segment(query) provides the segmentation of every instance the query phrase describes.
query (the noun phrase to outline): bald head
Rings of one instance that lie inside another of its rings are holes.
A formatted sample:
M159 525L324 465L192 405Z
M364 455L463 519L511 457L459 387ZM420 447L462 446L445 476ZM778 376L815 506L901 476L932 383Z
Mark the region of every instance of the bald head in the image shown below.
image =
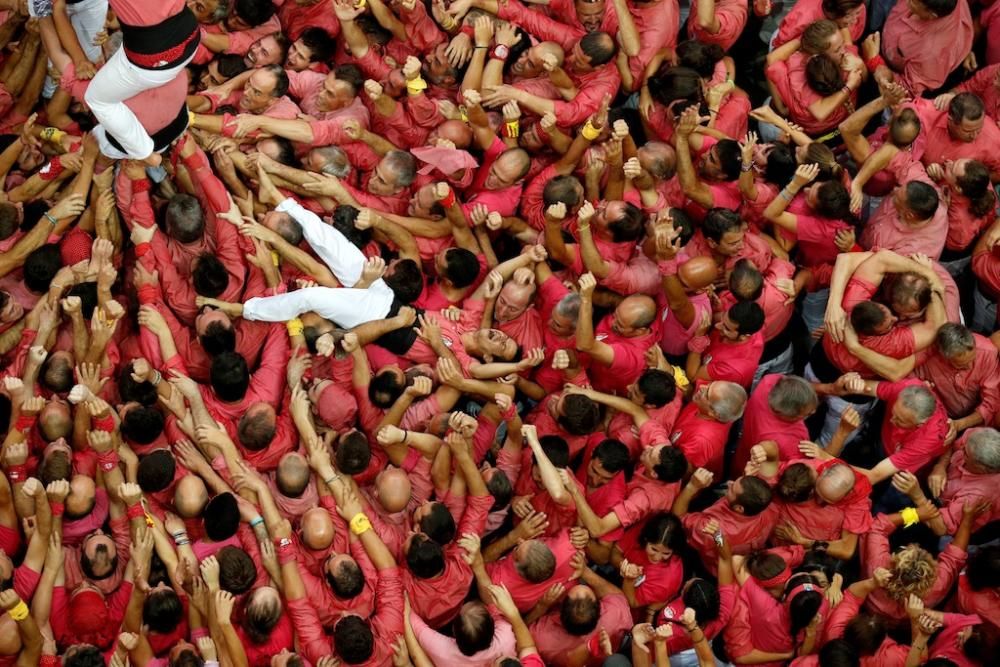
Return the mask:
M678 278L689 290L694 291L705 289L715 281L719 273L717 263L709 256L699 256L690 259L678 268Z
M616 315L620 324L628 326L632 332L621 332L627 336L635 336L644 335L647 329L653 322L656 316L656 303L652 298L646 295L632 295L623 299L616 309Z
M176 484L174 495L174 505L179 516L186 519L190 519L200 516L209 499L209 495L203 479L197 475L187 474Z
M437 137L451 141L456 148L463 149L468 148L471 143L472 137L472 131L470 126L466 123L459 120L447 120L437 128Z
M70 482L70 492L65 501L65 511L70 519L77 519L86 516L93 508L96 496L96 487L93 479L85 475L75 475Z
M403 470L396 468L388 468L380 474L376 483L379 500L385 510L390 513L399 512L406 508L411 496L411 486L408 476Z
M49 401L39 414L39 425L42 435L48 443L68 436L72 428L72 419L69 406L61 401Z
M302 495L310 480L311 472L307 461L302 455L296 452L291 452L282 457L277 468L276 479L276 484L280 492L287 497L296 498Z
M816 484L816 493L820 499L829 504L835 504L847 496L854 488L856 481L854 472L847 464L837 464L824 471L818 478Z
M522 284L509 281L503 287L498 297L494 312L494 316L498 322L506 322L514 319L521 315L527 308L535 292L535 283Z
M316 507L309 510L302 515L301 520L302 540L307 547L314 550L323 550L329 547L332 543L335 531L331 518L325 509Z
M650 141L638 149L638 157L641 165L655 180L668 180L674 176L676 169L676 153L674 149L669 143L658 141Z

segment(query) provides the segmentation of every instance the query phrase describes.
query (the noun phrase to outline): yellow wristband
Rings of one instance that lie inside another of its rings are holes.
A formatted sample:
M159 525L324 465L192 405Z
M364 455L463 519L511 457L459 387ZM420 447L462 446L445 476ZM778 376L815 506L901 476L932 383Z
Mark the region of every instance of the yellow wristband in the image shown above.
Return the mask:
M419 93L423 91L427 88L427 84L422 78L418 77L417 78L406 82L406 86L409 93L415 94Z
M276 267L280 266L280 256L277 252L272 250L271 253L271 258L274 266Z
M188 116L188 122L189 126L193 126L196 118L196 113L190 110L189 109Z
M914 507L906 507L900 513L905 525L903 526L908 527L920 523L918 512Z
M40 134L41 139L53 143L60 143L66 133L55 127L45 127Z
M453 29L457 25L457 21L456 21L449 15L445 15L444 19L442 23L442 27L445 31L449 31Z
M367 3L367 0L355 0L354 5L355 9L360 9L365 7Z
M368 517L363 513L359 513L353 517L350 522L350 528L352 533L359 536L371 528L371 523Z
M297 336L303 334L304 326L300 318L295 318L286 322L286 326L289 336Z
M690 385L690 382L686 375L684 370L678 366L673 366L673 375L677 388L683 391Z
M589 120L582 128L581 132L584 138L590 141L592 141L600 135L601 131L593 126Z
M27 618L30 613L28 606L23 600L19 600L19 602L12 608L7 611L13 620L17 621L21 621Z
M519 120L514 120L512 121L508 121L505 123L506 133L507 138L517 138L519 135Z

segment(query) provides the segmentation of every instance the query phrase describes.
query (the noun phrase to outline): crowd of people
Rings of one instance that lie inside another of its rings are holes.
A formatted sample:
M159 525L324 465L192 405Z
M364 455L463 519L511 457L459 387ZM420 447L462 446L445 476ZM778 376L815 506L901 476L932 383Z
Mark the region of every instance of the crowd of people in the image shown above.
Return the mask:
M0 465L0 667L452 667L624 666L987 667L1000 655L1000 282L1000 1L962 0L0 0Z

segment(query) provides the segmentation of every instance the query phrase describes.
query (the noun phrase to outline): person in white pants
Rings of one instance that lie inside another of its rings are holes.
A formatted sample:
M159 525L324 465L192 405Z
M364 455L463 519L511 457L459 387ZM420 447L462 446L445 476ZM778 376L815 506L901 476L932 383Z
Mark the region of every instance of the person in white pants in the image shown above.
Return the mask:
M141 160L149 157L154 152L154 142L133 112L123 102L144 91L169 83L183 71L193 55L174 68L162 70L149 70L135 66L125 55L124 48L120 48L97 73L87 90L85 101L106 131L111 133L125 150L128 157Z
M289 198L280 203L275 210L289 215L301 226L304 237L345 288L313 287L275 296L250 298L243 306L242 316L249 320L276 322L288 321L305 312L313 311L343 328L350 329L362 324L388 317L396 295L380 277L366 289L353 289L360 278L366 261L362 252L337 230L326 224L316 215Z
M73 28L78 44L86 58L96 66L102 56L102 47L95 43L96 36L104 30L108 9L108 0L81 0L74 2L67 1L63 3L56 3L53 13L64 12ZM43 96L48 99L54 94L58 83L50 76L46 78L43 90ZM49 59L49 68L53 63Z

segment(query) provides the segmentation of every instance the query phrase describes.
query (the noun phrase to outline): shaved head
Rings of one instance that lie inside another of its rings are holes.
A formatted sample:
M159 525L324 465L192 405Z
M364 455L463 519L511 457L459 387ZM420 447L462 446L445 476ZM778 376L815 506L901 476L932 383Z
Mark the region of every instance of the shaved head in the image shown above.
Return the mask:
M70 492L65 501L65 509L67 514L73 519L81 518L90 513L94 506L96 495L96 487L93 479L85 475L74 475L70 482Z
M457 148L462 149L466 148L471 144L472 136L472 131L468 124L456 119L444 121L437 129L437 137L451 141Z
M706 256L699 256L690 259L678 267L678 277L687 288L693 291L704 289L715 282L719 273L718 267L713 258Z
M390 513L399 512L406 508L411 496L411 486L408 476L403 470L396 468L388 468L379 475L376 484L379 500L385 510Z
M848 495L854 488L856 481L854 472L847 464L837 464L824 471L818 478L816 484L816 494L824 501L830 504L835 504Z
M210 497L204 482L201 477L191 474L187 474L179 480L175 488L174 499L174 505L179 516L188 519L200 516Z
M652 298L646 295L632 295L625 298L617 307L616 312L624 323L635 329L639 329L649 327L655 319L656 315L656 303Z
M68 436L72 428L72 416L68 404L58 401L48 401L39 415L39 426L43 436L49 442Z
M308 548L315 550L322 550L328 548L332 543L335 532L333 523L328 513L325 509L317 507L308 510L301 517L302 540Z

